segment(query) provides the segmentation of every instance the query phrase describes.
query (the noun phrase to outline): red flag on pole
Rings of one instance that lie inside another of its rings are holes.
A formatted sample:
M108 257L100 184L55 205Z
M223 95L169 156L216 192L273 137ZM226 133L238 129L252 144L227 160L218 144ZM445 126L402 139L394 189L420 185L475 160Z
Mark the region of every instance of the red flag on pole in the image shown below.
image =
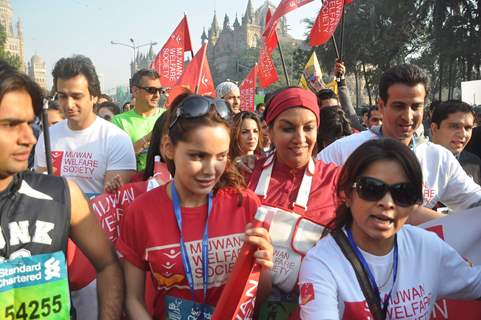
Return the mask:
M351 4L353 0L345 0L344 3L347 4Z
M275 29L280 18L286 14L300 7L313 1L314 0L282 0L276 9L270 20L266 25L264 32L265 39L269 39L272 33Z
M274 29L273 31L269 36L264 39L265 45L269 53L273 53L272 52L277 46L278 41L276 29L277 24L277 22L275 27L274 25ZM266 21L266 25L268 24L272 16L272 12L270 8L268 8L265 21Z
M260 84L260 87L265 88L279 79L276 69L270 54L265 47L261 50L258 61L258 76Z
M187 66L184 72L179 80L177 84L188 88L193 91L197 94L202 95L213 95L215 91L213 79L211 73L206 54L207 50L207 43L204 43L201 48L195 55L192 60Z
M310 37L310 44L312 47L324 44L330 39L335 31L338 24L343 14L343 10L344 2L350 0L327 0L323 2L323 6L311 30Z
M257 65L255 65L243 81L240 86L240 106L241 110L254 112L255 108L255 99L256 87L257 69Z
M150 67L159 73L162 86L171 87L176 84L176 83L181 76L184 70L184 52L192 50L189 28L188 27L187 18L185 15L181 21L155 58L152 62Z

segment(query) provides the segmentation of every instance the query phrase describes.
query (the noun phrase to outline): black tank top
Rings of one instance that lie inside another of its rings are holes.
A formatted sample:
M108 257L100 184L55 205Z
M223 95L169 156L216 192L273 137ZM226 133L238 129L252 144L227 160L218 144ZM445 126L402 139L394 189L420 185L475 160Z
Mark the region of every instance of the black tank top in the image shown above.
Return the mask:
M16 174L6 190L0 193L0 262L5 259L9 259L59 251L66 253L66 249L70 226L70 195L67 183L64 178L34 173L29 171Z

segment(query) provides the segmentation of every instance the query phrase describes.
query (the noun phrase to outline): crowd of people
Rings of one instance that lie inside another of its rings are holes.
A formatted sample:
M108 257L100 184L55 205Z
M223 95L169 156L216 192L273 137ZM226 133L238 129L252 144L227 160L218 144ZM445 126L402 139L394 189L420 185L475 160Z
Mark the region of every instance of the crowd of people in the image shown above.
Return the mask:
M424 222L481 205L481 167L478 122L473 106L458 100L434 102L424 117L430 86L426 73L416 65L401 64L384 71L379 84L379 101L359 115L351 102L343 64L337 61L338 93L326 88L316 92L292 86L269 92L253 111L241 110L239 86L229 80L218 85L214 96L199 96L185 87L173 94L161 84L158 72L142 68L131 77L131 100L120 106L102 93L95 67L88 57L77 55L59 60L53 70L52 100L48 102L48 128L37 127L44 103L41 89L29 78L0 60L0 270L9 263L24 264L56 259L68 274L55 281L65 289L56 304L55 289L44 289L50 282L35 283L40 292L24 301L21 294L12 294L11 307L6 306L5 317L18 318L20 304L32 319L31 301L37 299L59 318L86 319L216 319L215 308L232 271L243 243L257 247L254 257L261 270L253 319L428 319L438 298L481 300L481 266L471 266L463 257L435 234L416 226ZM95 214L88 202L100 194L117 192L122 186L139 181L157 182L134 199L119 218L118 239L113 243L107 238L101 216ZM263 226L252 223L259 208L270 214ZM26 268L1 273L19 282ZM169 178L156 176L162 163ZM407 302L400 294L415 290Z

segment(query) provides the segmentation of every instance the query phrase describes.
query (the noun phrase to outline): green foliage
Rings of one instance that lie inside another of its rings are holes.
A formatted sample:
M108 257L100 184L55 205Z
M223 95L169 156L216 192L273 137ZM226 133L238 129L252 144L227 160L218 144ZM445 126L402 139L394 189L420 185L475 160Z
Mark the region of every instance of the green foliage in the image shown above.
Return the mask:
M11 53L6 52L5 48L6 42L6 37L7 37L5 28L1 23L0 25L0 59L4 60L9 64L14 67L18 69L20 69L21 65L21 62L19 57L15 55L9 54Z

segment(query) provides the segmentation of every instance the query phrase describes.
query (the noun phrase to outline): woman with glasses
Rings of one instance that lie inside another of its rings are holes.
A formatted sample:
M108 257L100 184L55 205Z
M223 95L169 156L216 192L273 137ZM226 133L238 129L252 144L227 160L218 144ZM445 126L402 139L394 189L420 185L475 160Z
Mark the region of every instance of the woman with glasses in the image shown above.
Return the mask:
M260 119L254 112L242 111L232 117L232 130L229 154L231 159L235 159L247 155L262 155L262 131Z
M229 110L224 101L193 95L185 98L170 111L168 133L164 140L164 153L173 177L173 181L143 194L132 203L123 219L117 247L123 257L124 273L126 285L126 308L131 319L150 319L144 303L144 277L147 270L152 273L156 291L153 316L157 319L209 319L235 262L243 240L259 247L255 254L257 262L262 265L264 270L272 267L272 248L267 230L260 228L253 228L248 224L253 218L258 206L258 198L244 186L242 178L227 160L230 140Z
M287 319L297 306L298 297L296 284L302 256L320 237L322 226L327 224L334 216L337 200L334 192L339 170L337 166L313 160L312 156L316 145L317 131L319 124L319 109L316 96L310 91L295 87L281 89L268 99L264 116L272 143L276 148L265 157L255 161L255 165L251 172L246 174L249 188L258 195L264 207L274 215L270 226L270 233L275 251L274 266L272 270L273 288L269 300L262 308L259 319ZM243 162L238 165L248 171Z
M381 139L367 142L354 151L343 167L337 187L337 193L342 202L336 212L336 216L331 225L333 231L312 248L303 261L299 277L301 319L429 319L437 298L464 299L475 299L481 297L481 267L471 267L458 253L435 234L405 223L409 216L422 202L422 171L415 155L408 147L395 140Z

